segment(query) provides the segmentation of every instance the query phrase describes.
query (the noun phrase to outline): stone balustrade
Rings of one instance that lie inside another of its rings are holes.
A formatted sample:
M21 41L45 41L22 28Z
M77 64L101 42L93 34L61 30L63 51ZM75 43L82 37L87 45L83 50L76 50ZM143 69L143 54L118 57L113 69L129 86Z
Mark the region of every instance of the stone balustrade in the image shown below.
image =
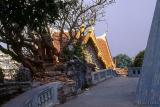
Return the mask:
M115 72L113 70L109 70L106 69L102 70L95 72L92 73L92 84L96 84L105 80L109 78L117 76Z
M60 82L52 82L54 83L45 84L47 85L40 86L36 88L34 88L24 93L13 99L1 107L3 107L34 107L53 107L55 105L60 103L61 95L59 93L60 90L64 88L64 84ZM93 85L103 81L112 77L116 76L114 71L113 70L109 70L105 69L97 72L93 72L92 75L92 83ZM68 90L70 88L65 88L66 89ZM64 95L66 91L65 90Z
M58 103L59 102L58 99L58 89L62 87L62 84L59 82L53 82L55 83L50 83L36 88L26 92L8 102L7 104L3 105L3 107L14 107L12 106L17 107L52 107Z
M129 68L128 69L128 76L131 77L139 77L141 74L141 67L131 67Z

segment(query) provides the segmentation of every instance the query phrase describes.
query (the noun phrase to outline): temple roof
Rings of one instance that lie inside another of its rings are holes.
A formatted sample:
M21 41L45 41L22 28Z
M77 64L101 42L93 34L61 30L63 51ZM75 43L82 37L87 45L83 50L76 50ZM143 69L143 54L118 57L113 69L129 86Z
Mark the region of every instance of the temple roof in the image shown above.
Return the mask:
M92 40L97 51L97 54L100 59L104 64L106 68L113 68L111 69L115 68L115 65L112 59L111 53L109 47L108 40L107 42L106 34L97 37L94 33L94 32L93 28L90 28L87 34L88 35L81 37L83 38L82 40L83 44L87 44L87 43L89 40L90 39ZM53 42L54 40L53 44L55 48L56 48L59 53L60 51L60 33L58 32L54 32L53 35ZM65 35L63 35L63 42L67 41L67 38L68 32L64 32L67 34Z
M96 37L97 39L98 47L99 47L102 54L102 56L104 59L106 63L109 68L115 68L115 63L114 65L113 61L110 50L109 45L108 43L106 34L101 36Z
M105 34L101 36L96 37L94 33L94 31L91 27L91 30L90 28L88 34L84 37L83 42L83 43L87 44L87 43L89 40L90 39L92 40L94 44L98 51L97 53L99 58L101 59L104 64L105 64L106 68L113 68L111 69L115 68L115 65L112 58L108 43L106 36L106 34Z

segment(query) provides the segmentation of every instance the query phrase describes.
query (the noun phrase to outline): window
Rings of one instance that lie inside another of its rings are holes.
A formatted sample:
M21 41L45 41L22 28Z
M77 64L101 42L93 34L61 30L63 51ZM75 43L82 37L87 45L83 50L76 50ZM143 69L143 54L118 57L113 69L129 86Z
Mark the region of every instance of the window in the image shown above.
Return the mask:
M140 70L138 70L138 74L140 74Z
M135 70L133 70L133 74L136 74Z

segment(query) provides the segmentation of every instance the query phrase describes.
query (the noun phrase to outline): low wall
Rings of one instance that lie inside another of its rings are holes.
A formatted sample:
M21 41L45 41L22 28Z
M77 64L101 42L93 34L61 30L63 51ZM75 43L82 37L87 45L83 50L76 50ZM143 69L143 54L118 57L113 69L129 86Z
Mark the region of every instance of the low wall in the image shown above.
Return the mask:
M60 82L54 82L35 88L34 88L28 91L13 99L1 107L53 107L55 105L60 103L59 99L64 96L61 96L59 93L59 92L62 88L65 85ZM109 70L105 69L106 70L101 70L97 72L92 72L92 84L96 84L112 77L113 77L117 76L115 72L113 70ZM68 91L72 90L72 87L68 88L64 88L68 90L67 91L65 89L64 92L68 92Z
M105 80L109 78L117 76L115 72L113 70L109 70L106 69L102 70L95 72L92 73L92 84L96 84Z
M26 92L22 94L14 99L10 101L6 104L1 107L53 107L57 102L58 104L58 88L59 88L63 85L59 82L53 82L55 83L50 83L36 88Z
M128 69L128 76L131 77L139 77L141 74L141 67L131 67L129 68Z

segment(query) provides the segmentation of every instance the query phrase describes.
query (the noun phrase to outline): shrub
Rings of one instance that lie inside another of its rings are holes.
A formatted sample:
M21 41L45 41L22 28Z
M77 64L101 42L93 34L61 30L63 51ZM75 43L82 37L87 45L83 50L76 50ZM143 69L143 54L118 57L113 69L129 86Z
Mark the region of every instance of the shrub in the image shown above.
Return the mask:
M17 72L15 79L16 81L20 82L31 81L31 75L30 70L24 67L22 68L20 68Z

